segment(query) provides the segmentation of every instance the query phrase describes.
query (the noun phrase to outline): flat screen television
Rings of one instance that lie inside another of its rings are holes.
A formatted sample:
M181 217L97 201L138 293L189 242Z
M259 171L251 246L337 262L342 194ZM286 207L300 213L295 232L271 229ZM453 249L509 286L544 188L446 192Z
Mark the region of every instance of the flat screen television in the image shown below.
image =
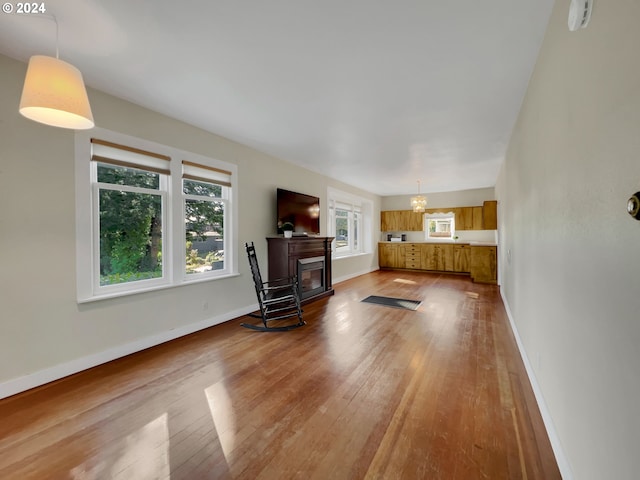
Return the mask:
M319 198L312 196L279 188L277 190L277 230L279 234L283 233L282 225L287 222L293 224L293 235L320 235L320 205Z

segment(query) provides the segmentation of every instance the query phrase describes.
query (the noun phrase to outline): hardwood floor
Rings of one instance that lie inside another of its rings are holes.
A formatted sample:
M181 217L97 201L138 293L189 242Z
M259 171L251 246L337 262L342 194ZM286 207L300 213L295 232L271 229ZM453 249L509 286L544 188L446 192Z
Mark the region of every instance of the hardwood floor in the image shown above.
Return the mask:
M0 401L0 478L5 479L290 479L560 479L560 475L500 299L498 287L471 283L468 277L411 272L380 271L337 284L336 295L305 306L307 326L285 333L259 333L238 326L246 316ZM423 300L417 312L359 302L370 294Z

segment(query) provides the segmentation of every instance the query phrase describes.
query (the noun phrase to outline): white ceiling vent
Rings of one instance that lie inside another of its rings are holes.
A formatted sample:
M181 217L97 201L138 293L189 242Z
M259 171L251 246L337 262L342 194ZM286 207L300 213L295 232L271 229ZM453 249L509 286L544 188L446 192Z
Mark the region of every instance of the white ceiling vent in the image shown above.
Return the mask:
M591 15L593 0L571 0L568 18L568 26L570 31L575 31L581 28L584 28L588 25Z

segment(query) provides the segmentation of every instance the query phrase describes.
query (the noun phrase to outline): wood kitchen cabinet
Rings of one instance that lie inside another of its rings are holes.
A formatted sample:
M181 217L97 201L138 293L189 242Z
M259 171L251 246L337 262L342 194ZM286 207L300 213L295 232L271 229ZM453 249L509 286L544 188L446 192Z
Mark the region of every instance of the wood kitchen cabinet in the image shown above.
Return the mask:
M423 269L428 270L434 270L437 263L436 258L435 245L429 244L421 244L421 264Z
M460 207L455 209L456 217L455 222L456 222L455 226L456 230L473 230L473 207Z
M411 269L422 269L421 252L421 245L414 243L409 243L404 245L404 253L405 263L404 268Z
M483 226L485 230L497 230L497 201L493 200L491 201L485 201L483 205Z
M483 206L476 206L449 208L429 208L424 213L448 213L453 212L455 215L455 228L460 231L469 230L497 230L497 200L484 201ZM392 210L388 211L381 211L381 232L424 231L424 214L414 212L411 210Z
M470 266L470 272L472 280L479 283L488 283L497 284L497 246L480 246L472 245L470 257L471 261Z
M380 243L378 247L379 251L378 254L379 266L383 268L396 268L393 266L397 265L397 249L395 245L391 244L384 244Z
M424 214L422 213L413 212L412 210L404 210L399 212L400 221L399 221L400 231L423 231L423 222Z
M480 230L484 229L483 222L483 206L475 206L473 207L461 207L453 209L456 215L455 220L455 226L456 230Z
M424 243L426 244L421 244L421 260L422 268L426 270L445 271L454 271L453 256L453 245Z
M430 243L379 242L379 266L383 268L406 269L444 272L469 273L473 282L497 284L497 247L493 245L482 245Z
M483 206L478 206L476 207L472 207L472 230L484 230L483 221Z
M381 232L394 232L401 231L398 229L399 223L399 215L397 215L397 211L381 211Z
M384 268L417 269L422 269L421 252L420 248L422 244L410 243L398 243L379 243L379 267Z
M454 265L453 270L455 272L470 272L470 246L466 244L459 244L453 246L453 256L454 254L453 265Z
M410 231L424 231L424 214L411 211L409 211L409 221Z
M423 214L414 212L411 210L395 210L391 211L381 211L381 232L423 231Z
M466 225L465 225L463 213L462 211L463 209L462 207L458 207L450 210L454 212L455 218L455 229L458 230L465 230Z
M405 253L405 245L398 243L379 243L379 266L382 268L406 268Z

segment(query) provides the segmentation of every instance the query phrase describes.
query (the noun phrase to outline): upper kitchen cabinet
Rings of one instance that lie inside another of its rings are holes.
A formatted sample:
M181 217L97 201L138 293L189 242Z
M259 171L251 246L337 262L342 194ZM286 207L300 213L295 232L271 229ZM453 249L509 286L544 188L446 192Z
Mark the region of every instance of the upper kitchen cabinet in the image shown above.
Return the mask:
M421 213L416 213L411 210L395 210L393 211L381 211L381 231L386 232L417 231L423 231L423 219L424 215Z
M497 201L493 200L489 201L485 201L482 208L483 216L483 228L486 230L497 230Z
M460 207L455 209L454 210L456 215L455 218L455 226L456 230L473 230L473 207Z
M464 207L460 207L453 209L441 209L455 212L455 226L456 230L497 230L497 201L492 200L490 201L485 201L482 206Z
M455 229L460 231L467 230L497 230L497 200L484 201L483 206L475 206L448 208L430 208L426 209L425 213L449 213L453 212L455 215ZM392 210L388 211L381 211L381 232L399 232L424 231L424 213L416 213L411 210Z

